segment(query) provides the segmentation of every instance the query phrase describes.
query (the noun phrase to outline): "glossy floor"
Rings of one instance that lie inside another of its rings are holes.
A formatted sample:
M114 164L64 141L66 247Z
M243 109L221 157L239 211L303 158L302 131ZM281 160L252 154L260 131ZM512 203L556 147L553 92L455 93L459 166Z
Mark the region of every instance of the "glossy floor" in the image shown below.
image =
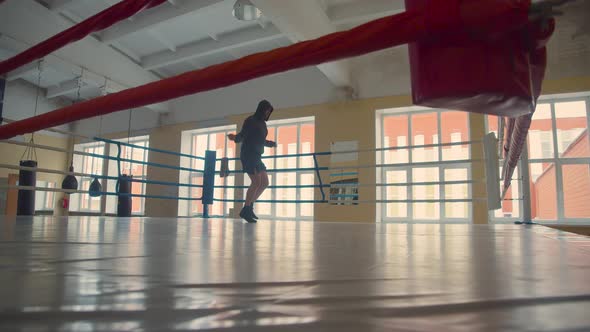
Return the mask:
M235 220L78 218L65 219L38 217L0 220L0 331L181 331L202 329L221 331L590 331L590 239L540 226L495 225L416 225L263 221L253 226Z

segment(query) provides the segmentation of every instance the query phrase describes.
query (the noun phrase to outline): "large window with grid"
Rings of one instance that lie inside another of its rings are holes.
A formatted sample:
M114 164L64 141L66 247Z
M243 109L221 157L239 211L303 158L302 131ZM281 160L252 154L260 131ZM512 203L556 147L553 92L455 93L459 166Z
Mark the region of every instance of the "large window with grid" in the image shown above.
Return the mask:
M149 148L149 136L139 136L117 140L123 143L127 143L133 146L120 145L121 149L120 158L128 161L121 161L121 175L131 175L134 180L147 180L147 167L144 163L148 161L149 151L144 148ZM132 215L143 215L145 211L144 207L145 201L145 197L132 197ZM117 212L117 196L107 196L106 209L107 213L112 214ZM145 195L146 191L146 184L142 182L133 182L131 188L132 194L139 195ZM110 176L118 177L117 162L114 160L109 160L109 164L108 168ZM118 148L116 144L109 144L109 156L116 157L118 153ZM107 180L107 187L109 192L116 192L116 180Z
M442 200L467 200L471 197L470 172L470 144L460 144L470 140L468 113L453 111L444 111L395 109L378 111L377 147L385 148L377 154L377 162L387 165L378 169L378 181L381 185L377 187L377 196L385 202L376 205L382 221L468 221L471 215L471 202L436 202ZM441 186L441 182L451 182Z
M224 126L211 128L187 131L182 133L182 152L193 156L204 157L207 150L216 151L216 159L226 158L235 158L236 154L236 143L227 139L227 135L236 131L236 126ZM234 189L225 189L224 186L233 186L235 182L236 161L229 161L229 168L231 171L230 176L222 178L216 174L215 181L214 198L219 200L209 207L209 216L228 216L233 205L233 202L227 202L234 199ZM203 206L200 200L202 193L202 187L179 187L180 197L191 197L191 201L183 200L179 200L179 216L198 216L203 214ZM202 186L203 182L203 173L199 172L185 171L180 171L180 183L190 183L191 185ZM204 170L204 161L200 159L181 157L181 166L195 170ZM221 162L216 162L216 170L220 172Z
M512 199L529 199L531 208L530 214L533 220L538 221L574 223L590 223L590 205L587 200L590 195L590 141L588 133L590 105L590 97L579 97L566 99L556 98L545 98L540 101L533 116L528 138L528 160L521 161L519 167L528 167L530 175L529 183L530 197L523 197L521 181L521 170L517 169L512 185L501 210L496 211L493 217L498 220L521 217L519 211L524 208L522 201ZM497 117L488 116L488 131L497 132Z
M92 142L94 143L76 144L74 148L75 151L82 152L90 155L85 155L75 154L73 158L74 171L91 175L103 175L104 158L91 155L104 155L105 151L105 144L100 142ZM94 178L90 176L85 176L83 177L77 177L79 190L86 192L84 193L71 195L70 202L70 210L74 212L91 213L101 213L101 197L92 197L87 193Z
M276 141L277 148L265 148L265 156L287 155L311 153L315 152L315 121L312 117L272 121L267 122L268 132L267 140ZM257 215L262 218L297 219L311 220L313 216L313 203L302 203L298 204L288 203L256 203L255 210ZM260 200L286 201L310 201L314 200L314 188L286 188L268 189L261 195ZM314 171L292 172L268 172L270 186L296 186L314 185L315 181ZM312 155L303 157L273 158L262 159L268 169L290 169L311 168L315 167ZM247 187L250 183L249 176L245 175L244 182Z
M43 213L44 212L53 212L55 203L55 192L49 191L45 191L37 190L35 193L35 211ZM56 183L47 181L36 181L36 186L42 188L56 188Z

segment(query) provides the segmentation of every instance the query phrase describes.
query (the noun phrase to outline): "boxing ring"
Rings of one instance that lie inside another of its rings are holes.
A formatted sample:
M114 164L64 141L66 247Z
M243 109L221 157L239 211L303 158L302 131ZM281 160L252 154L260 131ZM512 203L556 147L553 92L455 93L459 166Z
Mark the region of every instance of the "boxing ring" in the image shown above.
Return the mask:
M590 327L587 309L590 304L590 238L536 225L474 224L352 223L261 219L254 225L239 220L207 215L204 207L205 215L191 218L91 217L0 217L0 329L10 331L82 331L193 331L301 331L515 331L584 331ZM204 174L203 185L144 180L139 181L178 188L188 186L202 189L201 198L140 195L101 191L101 195L187 200L205 207L221 199L215 196L215 189L242 189L246 186L217 186L214 179L240 171L225 168L223 158L217 158L212 150L202 156L194 156L95 137L93 141L148 150L201 161L204 169L185 167L175 169ZM332 184L324 180L334 169L324 160L334 151L272 156L264 158L312 157L315 161L313 167L268 169L269 173L313 171L317 178L311 186L319 192L313 204L328 204L342 202L326 191ZM483 144L485 153L481 158L470 158L469 162L490 164L489 171L496 170L495 190L500 193L498 159L486 160L487 155L498 156L498 141L491 134L482 141L446 143L450 145ZM145 165L143 161L72 151L93 157ZM389 150L428 147L424 145L360 150L354 152L374 153ZM397 183L357 184L373 186L431 185L426 183ZM14 166L13 169L46 172L60 171ZM441 182L437 184L475 184L474 180ZM413 200L370 201L370 203L407 203ZM268 203L299 204L308 201L288 200ZM388 164L351 165L351 167L383 167ZM150 166L166 168L175 166L147 162ZM74 195L85 191L57 189ZM71 173L77 176L95 177L95 174ZM297 186L271 186L270 190ZM26 142L13 142L21 146L31 146ZM22 191L38 188L16 187ZM477 197L459 201L473 202Z
M492 132L482 141L451 142L438 144L414 145L381 148L331 151L262 156L263 161L275 160L270 164L275 165L279 159L308 158L313 160L313 167L267 168L267 174L290 173L295 174L304 172L313 174L313 180L311 184L270 185L267 190L308 188L315 191L312 199L299 199L295 197L285 200L275 200L258 199L257 203L282 204L341 204L352 205L364 204L463 203L472 203L476 201L486 201L489 210L499 209L504 199L500 196L497 147L499 143ZM127 210L116 214L121 217L131 217L130 200L135 197L153 200L152 205L158 200L181 200L189 203L202 205L202 213L191 217L227 217L209 214L210 206L216 202L235 203L245 203L238 193L249 187L244 185L219 185L217 180L230 175L244 175L239 164L239 158L217 158L216 151L207 150L202 156L164 150L98 137L85 137L59 130L54 131L84 138L84 143L93 142L112 145L116 150L115 155L98 154L53 147L33 142L24 142L17 140L6 140L2 143L28 149L37 149L89 157L116 163L117 172L113 175L95 174L44 168L28 165L15 165L0 163L0 168L21 172L21 176L36 178L37 173L57 174L66 177L76 177L100 180L100 189L65 188L62 182L62 188L46 188L33 185L0 185L0 189L9 190L17 190L21 193L40 191L50 191L69 195L88 194L93 197L110 196L116 197L120 206L125 205ZM467 146L482 145L483 154L472 158L444 161L449 165L483 165L487 175L485 179L472 179L441 181L380 182L364 183L358 181L350 183L334 180L333 175L344 176L350 174L355 174L364 169L374 169L378 170L389 167L428 167L437 166L438 162L429 161L405 163L361 163L368 158L361 158L356 163L345 165L331 162L329 158L338 155L362 154L373 160L378 153L420 149ZM486 197L443 198L437 199L362 199L358 192L358 188L369 187L373 188L470 185L479 184L486 186ZM122 163L177 171L180 179L181 171L202 176L202 183L197 184L134 178L129 174L122 174ZM121 156L123 147L183 158L190 162L180 164L194 164L189 161L200 161L203 168L187 167L131 159ZM122 190L117 184L114 191L101 190L107 185L106 180L132 184L158 185L164 193L174 191L175 195L151 195L133 193L129 190ZM196 189L200 192L197 197L179 196L180 188ZM21 206L32 208L35 204L34 200L24 199L19 201L19 211ZM231 190L233 199L227 199L218 195L219 190ZM357 193L339 193L337 189L354 188ZM236 169L231 169L228 165L235 165Z
M108 160L118 165L115 176L44 168L36 163L0 164L0 168L18 171L24 180L18 185L2 185L0 189L17 190L26 198L43 189L70 195L85 194L118 198L117 216L46 217L30 216L0 217L0 329L8 331L201 331L360 331L383 330L408 331L585 331L590 329L590 241L585 237L534 225L469 224L353 223L262 219L255 225L209 213L209 206L218 201L239 204L244 201L236 193L247 186L216 185L216 178L241 172L227 167L238 159L219 158L213 150L199 156L152 148L99 137L82 137L83 141L109 144L119 151L116 156L89 153L17 140L16 136L46 130L72 135L52 128L69 122L135 108L196 93L224 87L271 74L349 57L410 43L413 102L418 105L500 115L502 124L498 139L492 134L473 141L440 144L482 147L483 154L455 162L484 165L487 179L394 183L355 183L354 187L376 187L443 185L486 185L486 197L414 200L364 199L357 193L333 193L327 190L351 185L329 181L330 172L365 168L380 169L392 164L374 162L347 166L332 166L326 158L341 153L366 153L373 155L387 150L427 148L429 144L361 150L315 152L270 156L264 158L313 158L313 167L269 168L268 173L305 172L314 174L314 184L269 186L269 190L303 188L314 189L313 200L259 200L271 204L374 204L472 202L485 201L490 209L497 209L503 200L523 149L545 71L545 44L554 29L553 7L565 1L548 1L541 4L513 0L468 2L408 0L406 12L367 23L356 28L162 80L0 126L1 142L28 149L41 149ZM0 63L0 75L35 60L65 45L164 1L126 0L14 58ZM155 200L180 200L203 205L203 215L186 218L143 218L131 216L130 203L133 197ZM123 163L201 174L203 184L136 179L121 171ZM202 168L132 160L121 155L122 148L140 149L204 163ZM134 194L130 189L133 183L199 190L198 196ZM60 174L69 180L60 188L39 188L32 184L36 173ZM76 177L95 178L104 185L86 191L78 188ZM219 189L234 190L233 200L215 195ZM114 192L102 189L108 180L117 182ZM437 162L417 162L407 166L429 166ZM30 211L31 201L23 198L23 210Z
M521 153L538 97L540 93L546 65L546 44L555 29L554 8L569 0L552 0L536 3L512 0L493 1L483 0L466 3L458 1L407 0L405 12L369 22L347 31L337 32L318 38L201 69L83 102L5 125L0 127L0 139L6 139L75 121L149 105L192 94L225 87L264 76L299 68L366 54L404 44L409 44L413 100L416 105L453 109L510 117L505 138L507 149L505 178L510 179ZM156 7L165 1L159 0L126 0L115 5L10 59L0 62L0 74L4 74L66 45L127 18L144 9ZM504 187L505 193L510 184L508 179Z
M590 244L588 238L540 226L482 225L339 223L261 220L254 226L230 219L191 219L87 217L25 217L10 219L3 217L0 221L0 328L5 331L275 331L586 331L590 326L588 311L590 301L589 270Z

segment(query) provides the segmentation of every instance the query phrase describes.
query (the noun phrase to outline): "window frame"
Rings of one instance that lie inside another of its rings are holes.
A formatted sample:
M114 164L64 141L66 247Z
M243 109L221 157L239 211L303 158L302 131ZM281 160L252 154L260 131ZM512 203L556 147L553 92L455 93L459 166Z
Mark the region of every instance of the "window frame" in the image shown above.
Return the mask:
M121 148L130 149L129 156L125 156L122 152L121 157L123 159L129 159L145 163L149 160L149 152L150 135L141 135L127 138L121 138L116 140L116 141L133 145L138 145L145 142L145 149L122 145ZM132 197L132 204L135 199L139 200L140 210L139 212L132 212L132 216L145 216L145 207L146 197ZM148 176L147 172L148 168L146 164L142 164L143 168L141 176L133 176L133 180L147 180ZM109 152L110 156L117 156L117 144L111 143L109 146ZM136 160L133 158L135 149L143 151L142 160ZM123 171L125 163L129 165L129 170L133 169L134 163L123 161L121 163L121 168L122 175L126 173ZM141 195L146 195L146 183L142 182L135 182L141 184ZM115 211L107 211L109 213L116 213L116 202L115 204ZM106 210L109 210L109 207L113 207L111 203L110 206L105 207ZM117 162L109 159L109 163L115 163ZM118 174L111 175L117 177ZM112 198L113 197L107 197L107 199Z
M314 131L314 144L310 144L310 153L315 152L315 144L316 140L315 131L316 127L315 122L315 117L304 117L270 121L266 124L269 131L269 136L274 137L278 145L280 141L279 132L279 127L284 127L297 126L297 134L295 150L297 155L301 153L303 146L301 141L302 133L301 135L302 127L306 125L313 125ZM283 217L277 214L277 210L280 203L270 203L271 214L265 214L259 210L255 211L260 218L271 218L277 220L298 220L309 221L313 220L315 213L313 205L310 217L303 214L304 204L295 204L295 215L291 217ZM317 181L315 172L313 171L299 171L295 172L295 185L299 186L295 190L295 197L289 197L288 200L302 200L302 190L305 189L300 187L303 183L303 175L312 175L315 182L304 185L314 185ZM278 185L278 175L287 173L283 173L269 172L269 186L274 186ZM270 200L278 200L278 189L272 189L270 188L266 190L270 193ZM300 169L302 166L302 157L294 157L295 161L295 168ZM244 185L250 184L248 177L244 173ZM264 158L263 161L264 163L269 158ZM278 158L275 158L275 168ZM314 194L312 200L315 200L315 189ZM274 136L270 135L272 129ZM285 204L293 204L295 203L282 203ZM273 151L272 156L276 155ZM294 190L292 189L282 189L285 190ZM245 190L243 195L245 199Z
M556 207L557 208L556 219L544 219L536 218L532 220L538 223L552 225L586 225L590 224L590 217L586 218L566 218L565 213L563 166L574 165L586 165L590 168L590 156L584 157L562 158L560 154L557 124L558 119L556 115L555 104L573 102L585 101L586 109L586 130L590 133L590 95L586 93L575 96L561 96L557 95L547 96L542 96L539 100L538 104L549 104L550 108L551 132L542 132L546 135L550 135L550 142L552 147L551 156L538 158L531 158L529 152L529 158L526 160L521 159L518 164L518 173L514 173L518 179L522 179L522 168L526 167L529 168L534 164L551 163L555 169L555 185L557 198ZM490 211L490 221L497 223L504 223L518 221L522 221L524 215L527 215L523 201L523 187L524 183L521 183L518 191L519 217L495 217L494 211ZM486 116L486 126L487 132L490 132L489 127L489 120ZM527 139L527 149L530 142L530 135ZM531 172L529 181L533 180ZM528 207L536 202L531 201ZM528 211L528 215L531 215L531 211ZM590 140L590 134L587 139Z
M416 146L412 133L413 125L412 116L432 113L436 114L437 124L436 134L438 143L433 144L437 151L437 166L410 165L415 162L413 156L419 148L408 148L400 151L406 151L408 162L397 166L393 165L385 167L381 167L381 171L377 170L377 179L385 184L388 171L405 171L407 181L413 180L414 174L413 170L419 168L438 168L438 182L445 182L445 169L464 169L467 173L467 181L471 180L471 162L458 163L457 161L471 159L471 151L468 147L466 159L449 160L444 158L444 150L441 145L443 140L442 121L442 114L446 112L461 112L452 110L436 109L427 109L420 107L405 107L407 108L377 110L377 123L379 127L377 133L377 147L385 147L385 118L391 116L406 116L408 124L406 142L405 146ZM471 223L474 203L467 201L467 216L463 218L446 217L446 208L444 202L434 203L438 205L438 218L428 219L414 218L414 205L419 203L406 203L406 217L387 217L387 209L389 204L400 204L398 203L376 203L378 222L399 223L438 223L443 222L447 224L460 223ZM377 197L387 198L387 186L376 187ZM376 152L376 159L378 163L386 161L386 149ZM414 200L414 186L406 186L406 192L407 200ZM443 200L446 194L445 185L438 184L438 199ZM468 117L466 121L467 131L467 137L471 138L471 130ZM472 197L472 184L468 183L467 197Z
M195 138L199 136L207 136L206 146L205 151L209 150L211 142L211 137L218 134L223 134L224 138L228 134L236 132L237 126L233 125L219 126L195 129L184 131L182 135L186 138L189 145L187 153L193 156L197 156L198 147ZM230 158L230 174L226 177L222 178L216 176L216 185L227 186L231 186L236 184L236 175L237 171L232 166L232 162L235 166L236 161L231 161L231 159L236 157L238 148L236 144L233 152L233 156L228 156L229 146L227 139L224 144L224 156ZM186 206L179 199L178 206L178 215L185 217L202 217L203 215L199 210L203 211L202 201L196 199L186 202ZM185 176L189 184L194 180L203 179L203 174L198 172L184 171L180 171L179 177L181 182ZM222 216L212 216L211 205L209 208L209 213L212 217L228 217L232 208L234 207L234 203L227 201L220 201L221 206ZM232 200L235 198L228 195L229 189L223 189L223 197L214 197L225 200ZM191 158L188 162L188 167L197 169L194 163L199 161ZM191 197L193 188L189 187L187 190L187 197ZM200 207L194 212L191 210L196 203ZM216 162L216 171L220 171L220 162ZM217 182L221 178L221 184ZM221 156L216 156L217 160ZM187 149L182 147L180 149Z
M104 176L105 172L105 157L109 146L103 142L87 142L87 143L74 144L74 150L80 152L87 154L93 154L102 155L103 157L99 157L84 155L74 155L80 157L80 164L74 163L74 167L81 173L85 173L85 166L88 161L88 158L92 158L92 162L91 169L94 169L95 165L100 164L100 172L92 175ZM103 206L102 202L103 196L99 197L90 197L89 193L78 193L76 194L70 195L70 208L71 212L85 214L103 214ZM80 176L82 177L77 177L79 190L83 190L85 183L88 183L88 188L94 179L95 178ZM100 200L100 204L98 209L92 209L92 200ZM102 148L102 154L97 154L95 150L101 148ZM84 208L83 200L85 199L88 208ZM73 210L71 206L77 206L77 209ZM76 203L72 204L72 200L76 200Z

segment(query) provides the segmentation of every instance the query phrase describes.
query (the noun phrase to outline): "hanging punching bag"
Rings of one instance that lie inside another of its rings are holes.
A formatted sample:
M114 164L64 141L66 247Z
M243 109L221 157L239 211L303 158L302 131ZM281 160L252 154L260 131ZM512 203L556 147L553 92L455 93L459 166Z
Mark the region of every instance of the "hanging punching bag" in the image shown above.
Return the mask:
M18 190L17 213L18 216L33 216L35 212L35 190ZM19 170L19 186L29 186L36 187L36 171L32 170ZM37 168L38 163L37 165L37 161L29 160L20 160L20 166Z
M62 182L62 186L61 184L62 189L71 190L77 190L78 188L78 182L75 176L71 174L68 174L64 179ZM69 168L69 172L74 173L74 168L72 164Z
M230 172L229 167L229 159L226 157L225 157L221 159L220 170L220 177L223 178L229 176Z
M132 176L128 176L124 174L119 177L117 184L118 201L117 208L117 217L130 217L132 212L132 197L130 196L132 188Z
M89 195L92 197L100 197L102 194L102 186L98 178L99 177L95 177L89 187Z

